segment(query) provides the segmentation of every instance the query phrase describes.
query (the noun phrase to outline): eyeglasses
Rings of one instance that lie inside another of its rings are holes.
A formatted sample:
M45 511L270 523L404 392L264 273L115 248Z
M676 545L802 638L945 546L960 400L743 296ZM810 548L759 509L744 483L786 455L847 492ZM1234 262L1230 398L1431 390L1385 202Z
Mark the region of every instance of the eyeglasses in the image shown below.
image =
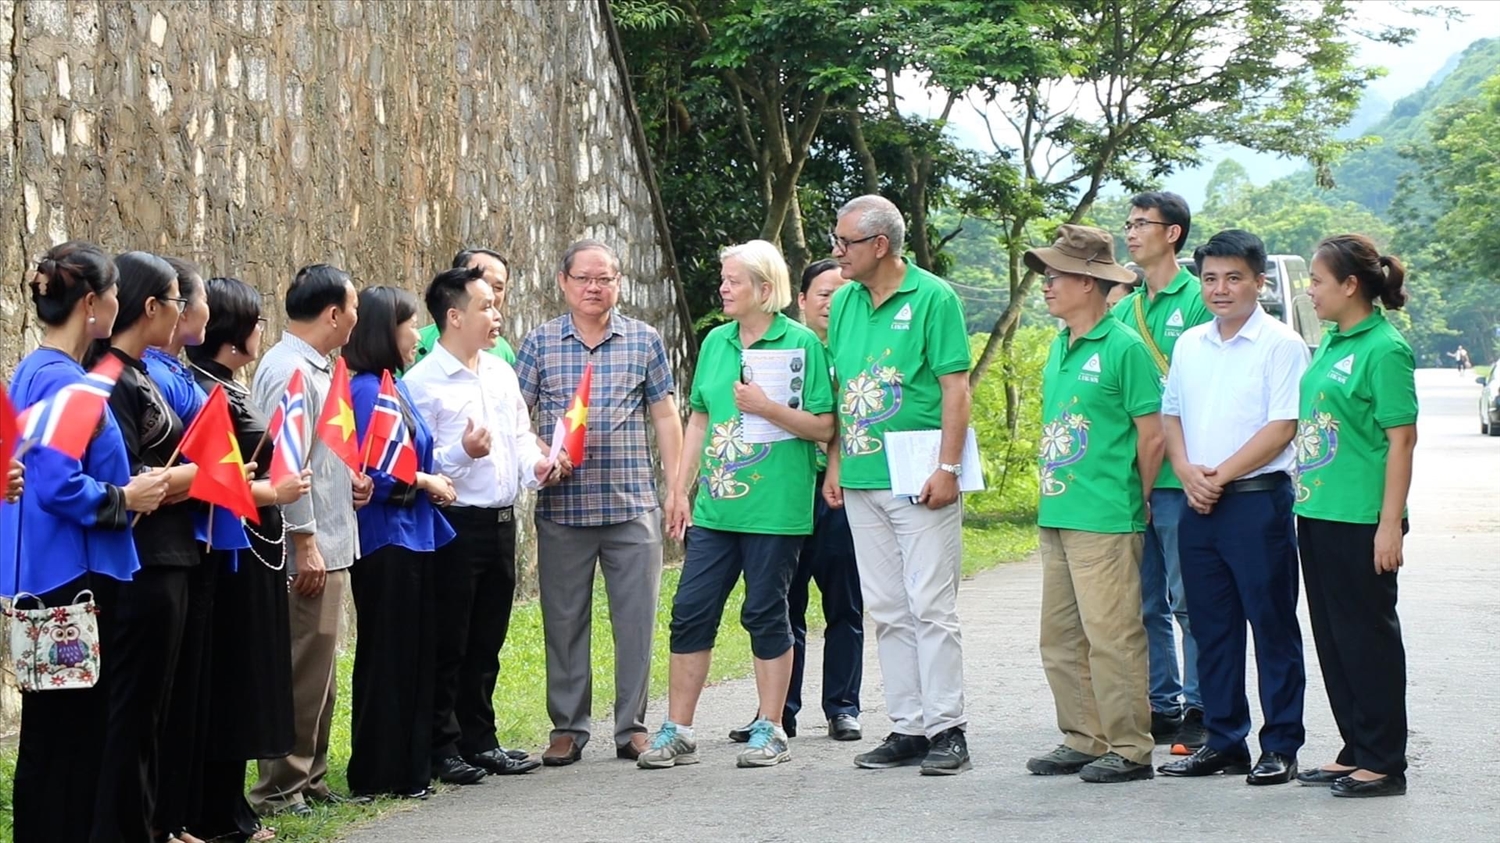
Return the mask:
M835 251L846 251L852 246L873 240L884 235L876 234L857 239L851 239L840 236L833 232L829 232L829 239L830 247Z
M583 276L577 276L569 274L566 277L579 286L582 287L596 286L600 288L609 288L614 286L618 283L619 275L593 277Z
M268 318L263 316L256 318L257 326L263 329L268 326Z
M159 297L159 301L171 302L176 304L179 312L185 310L188 305L188 299L184 297Z
M1141 219L1143 220L1135 220L1127 221L1123 226L1123 231L1127 234L1143 227L1153 225L1165 227L1173 225L1172 223Z
M1046 288L1055 284L1060 280L1080 277L1072 274L1049 274L1043 274L1042 281L1042 285Z

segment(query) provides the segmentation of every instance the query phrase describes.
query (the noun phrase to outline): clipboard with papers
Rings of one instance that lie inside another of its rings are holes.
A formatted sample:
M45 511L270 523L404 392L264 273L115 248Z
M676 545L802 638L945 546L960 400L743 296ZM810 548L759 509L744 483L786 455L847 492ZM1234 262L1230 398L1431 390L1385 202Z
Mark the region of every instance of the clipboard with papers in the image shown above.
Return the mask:
M891 489L893 496L917 497L921 494L923 486L938 466L942 432L938 430L916 430L912 431L892 431L884 434L884 446L891 479ZM961 462L962 472L959 478L960 492L984 491L985 487L974 428L967 428Z

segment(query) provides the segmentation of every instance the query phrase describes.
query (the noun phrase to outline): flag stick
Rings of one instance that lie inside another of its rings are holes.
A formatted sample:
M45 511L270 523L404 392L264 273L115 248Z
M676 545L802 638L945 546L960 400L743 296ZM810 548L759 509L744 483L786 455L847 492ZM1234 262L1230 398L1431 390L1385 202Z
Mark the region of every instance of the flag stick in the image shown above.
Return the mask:
M212 535L214 508L214 504L210 503L208 510L206 533L206 551L211 554L213 550L212 539Z

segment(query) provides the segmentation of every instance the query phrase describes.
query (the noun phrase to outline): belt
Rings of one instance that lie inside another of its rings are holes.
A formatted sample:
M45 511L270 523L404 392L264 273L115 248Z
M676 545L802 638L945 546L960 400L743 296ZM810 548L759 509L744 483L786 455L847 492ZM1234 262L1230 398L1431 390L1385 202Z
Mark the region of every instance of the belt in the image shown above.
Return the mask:
M514 507L480 507L455 505L447 508L445 512L455 515L460 515L465 518L476 521L502 523L514 521Z
M1277 471L1233 481L1222 488L1224 494L1271 491L1280 488L1283 484L1290 483L1290 476L1285 472Z

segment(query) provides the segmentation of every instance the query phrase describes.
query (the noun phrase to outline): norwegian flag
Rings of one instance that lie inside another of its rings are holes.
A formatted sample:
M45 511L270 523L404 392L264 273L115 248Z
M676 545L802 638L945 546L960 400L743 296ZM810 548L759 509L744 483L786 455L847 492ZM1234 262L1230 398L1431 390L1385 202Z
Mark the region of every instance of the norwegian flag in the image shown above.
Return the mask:
M20 431L19 448L42 446L50 447L75 459L81 459L94 435L110 395L123 369L123 362L114 354L107 354L81 381L65 386L52 396L36 403L22 412L16 423Z
M273 436L273 454L269 477L274 486L289 477L299 477L307 463L308 440L306 408L307 404L303 374L300 369L294 372L268 426Z
M403 418L400 401L390 371L383 372L380 389L375 401L364 447L364 467L374 466L374 468L408 484L416 482L417 457L411 434Z

